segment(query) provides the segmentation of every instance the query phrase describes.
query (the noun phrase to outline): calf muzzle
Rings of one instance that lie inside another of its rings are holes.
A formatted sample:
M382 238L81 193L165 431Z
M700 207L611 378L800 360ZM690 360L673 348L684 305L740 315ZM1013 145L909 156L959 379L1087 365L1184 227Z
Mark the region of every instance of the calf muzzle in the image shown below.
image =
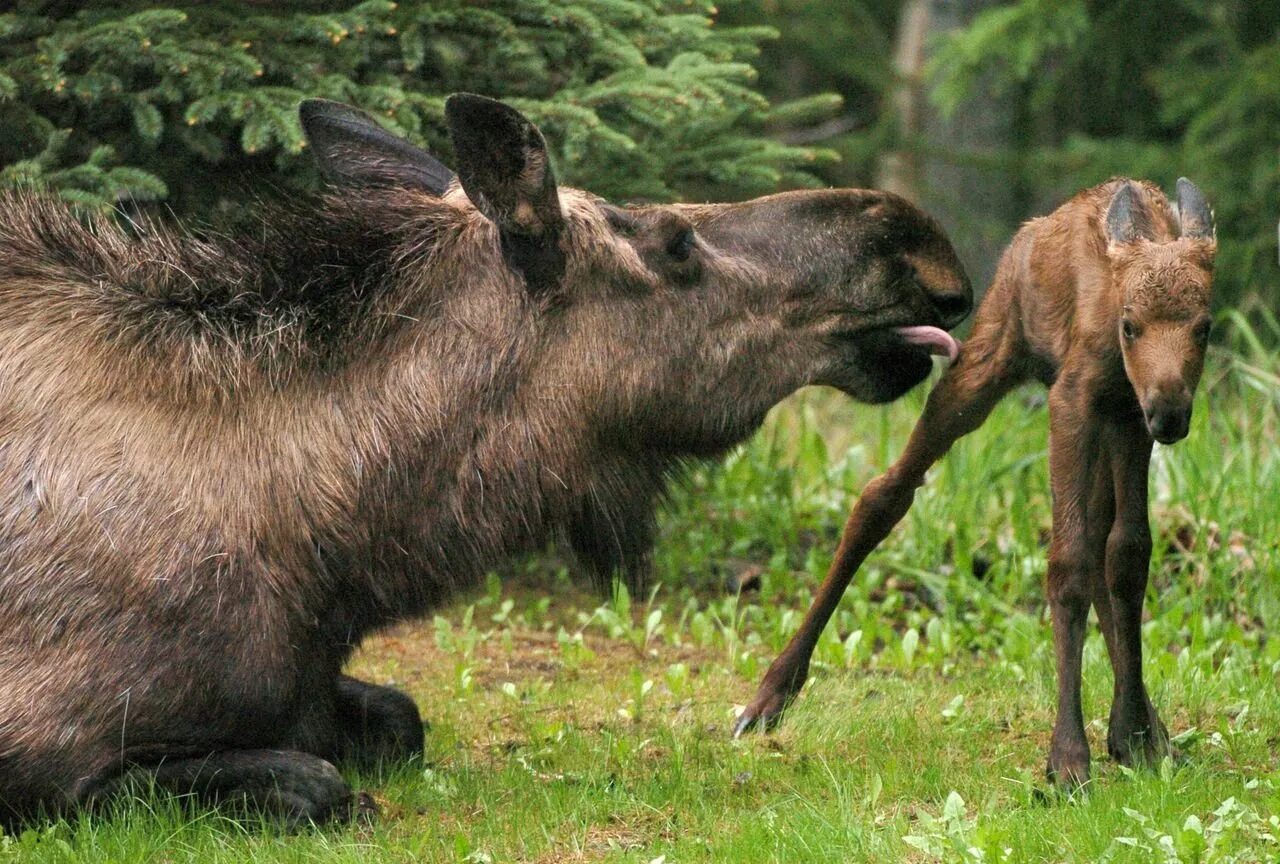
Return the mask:
M1153 439L1163 444L1172 444L1186 437L1188 433L1191 415L1191 403L1158 402L1151 405L1144 405L1143 409L1147 427Z

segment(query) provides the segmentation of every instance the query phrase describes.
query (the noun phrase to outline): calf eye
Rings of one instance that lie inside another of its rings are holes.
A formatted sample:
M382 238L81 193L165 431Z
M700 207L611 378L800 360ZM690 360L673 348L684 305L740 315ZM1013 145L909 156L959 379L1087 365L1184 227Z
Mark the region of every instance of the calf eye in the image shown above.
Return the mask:
M667 254L675 261L680 262L687 261L696 245L696 239L692 228L684 228L675 235L668 243L666 247Z
M1205 318L1198 322L1193 331L1193 338L1198 345L1203 346L1207 344L1212 328L1212 319Z
M1121 323L1122 334L1126 341L1131 342L1137 338L1138 332L1136 325L1131 320L1124 318Z

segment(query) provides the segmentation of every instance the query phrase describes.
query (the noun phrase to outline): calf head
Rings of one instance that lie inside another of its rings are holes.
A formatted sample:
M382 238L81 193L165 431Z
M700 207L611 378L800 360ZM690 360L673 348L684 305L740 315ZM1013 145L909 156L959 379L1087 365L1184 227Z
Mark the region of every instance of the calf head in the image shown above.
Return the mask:
M945 234L930 217L903 199L888 193L858 190L791 192L734 204L618 206L590 193L557 185L543 137L535 126L512 107L482 97L460 93L447 100L445 116L455 151L458 183L433 157L394 138L343 105L304 103L303 121L327 175L341 182L415 187L424 193L423 206L453 207L470 226L475 242L467 254L479 277L504 280L516 301L532 310L526 324L536 354L520 384L534 398L577 399L582 420L600 436L680 453L714 452L746 438L775 403L804 384L828 384L869 403L893 400L928 376L931 353L956 354L957 344L945 331L965 318L973 302L969 282Z
M1210 306L1216 244L1212 211L1198 188L1186 178L1177 181L1177 237L1160 230L1138 186L1127 181L1115 192L1106 215L1105 225L1110 263L1122 297L1122 308L1116 326L1125 369L1141 407L1150 435L1166 445L1182 439L1188 433L1194 392L1202 372L1212 320Z

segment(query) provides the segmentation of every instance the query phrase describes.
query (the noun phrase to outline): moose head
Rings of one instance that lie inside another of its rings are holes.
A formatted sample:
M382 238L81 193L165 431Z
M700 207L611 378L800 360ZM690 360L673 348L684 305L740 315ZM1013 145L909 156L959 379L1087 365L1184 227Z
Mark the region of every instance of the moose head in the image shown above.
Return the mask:
M1169 232L1158 214L1152 213L1139 190L1129 181L1120 186L1113 196L1105 218L1106 251L1124 303L1116 326L1125 369L1142 409L1151 437L1165 445L1185 438L1189 430L1193 396L1201 375L1212 322L1210 309L1216 241L1212 211L1198 187L1184 177L1177 181L1177 232Z
M954 354L958 347L946 332L971 310L971 286L949 242L935 220L899 196L877 191L831 190L784 193L741 203L620 206L590 193L557 184L546 142L537 127L512 107L477 95L458 94L446 102L445 119L455 151L457 177L429 154L386 132L364 113L335 103L313 100L302 104L302 120L323 171L343 195L419 195L423 205L449 208L459 217L469 276L507 293L507 310L495 303L499 316L523 309L523 342L540 346L526 389L578 400L590 424L641 443L683 452L716 452L747 437L774 403L805 384L829 384L862 401L881 402L896 398L927 377L930 353ZM503 324L472 318L473 323L496 332Z

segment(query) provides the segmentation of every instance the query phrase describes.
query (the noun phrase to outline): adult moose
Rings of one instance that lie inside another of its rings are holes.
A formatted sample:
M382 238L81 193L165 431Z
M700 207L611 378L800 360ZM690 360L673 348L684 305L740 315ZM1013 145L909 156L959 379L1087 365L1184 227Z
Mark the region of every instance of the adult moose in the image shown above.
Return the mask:
M465 93L445 105L459 176L350 107L315 100L301 105L303 125L333 194L270 214L239 239L144 225L129 234L102 220L84 224L60 204L25 193L0 200L0 809L11 819L78 807L141 775L163 789L243 802L293 821L345 815L352 795L330 761L406 758L422 750L422 722L408 697L342 676L342 663L367 632L441 604L505 557L560 536L597 576L640 574L651 542L654 499L685 460L716 455L750 435L774 403L801 386L823 382L869 403L893 399L921 381L972 303L969 284L950 244L932 219L900 198L872 191L834 190L783 194L737 204L621 208L555 182L542 134L513 108Z
M1177 213L1172 212L1157 186L1119 178L1083 191L1048 216L1028 222L1003 254L991 288L976 314L972 336L932 393L900 459L866 488L848 520L836 559L800 629L771 667L737 725L736 733L775 722L804 681L815 642L857 568L907 511L928 469L957 439L979 427L1002 397L1018 383L1037 379L1049 387L1050 469L1053 497L1053 530L1047 578L1058 674L1058 711L1048 759L1048 774L1068 789L1088 781L1090 757L1080 705L1082 647L1089 605L1095 607L1115 674L1108 738L1108 753L1121 762L1147 761L1169 752L1168 734L1151 703L1142 678L1140 629L1151 548L1147 498L1148 466L1153 440L1169 444L1186 437L1212 320L1209 313L1216 243L1211 210L1198 188L1184 177L1177 182Z

